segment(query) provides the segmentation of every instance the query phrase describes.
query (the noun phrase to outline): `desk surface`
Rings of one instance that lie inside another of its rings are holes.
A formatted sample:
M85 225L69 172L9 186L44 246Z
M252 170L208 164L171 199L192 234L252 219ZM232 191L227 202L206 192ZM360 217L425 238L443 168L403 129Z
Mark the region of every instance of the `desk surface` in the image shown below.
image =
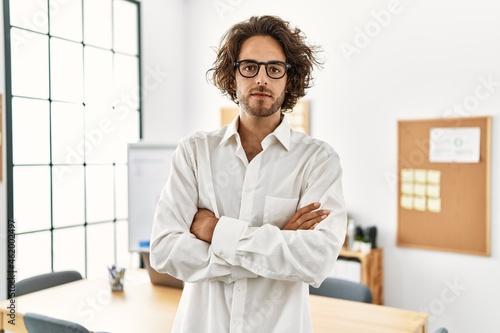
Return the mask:
M14 332L26 332L22 319L22 313L35 312L50 316L77 322L91 330L125 333L131 332L170 332L182 290L152 285L145 270L127 271L124 292L111 292L107 280L82 280L22 296L15 299L16 312L15 319L15 326L9 324L8 308L9 300L0 301L0 328ZM315 333L330 333L334 328L336 333L426 333L427 314L382 306L311 295L310 303Z

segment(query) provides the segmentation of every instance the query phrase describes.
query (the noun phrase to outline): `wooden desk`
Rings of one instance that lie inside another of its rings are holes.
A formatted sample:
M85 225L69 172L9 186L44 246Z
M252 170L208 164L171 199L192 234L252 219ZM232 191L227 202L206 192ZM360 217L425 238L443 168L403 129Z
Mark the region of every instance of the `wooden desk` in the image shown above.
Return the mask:
M2 329L14 332L27 332L22 319L22 313L35 312L79 323L91 330L119 333L146 332L144 333L170 332L182 290L152 285L146 272L142 270L126 272L125 291L111 293L108 282L104 280L82 280L18 297L15 301L16 309L15 326L9 324L8 310L9 300L0 301L0 333ZM378 305L354 302L319 296L311 295L311 309L315 333L329 333L333 331L337 333L426 333L427 314L392 308Z
M423 333L427 333L427 314L379 305L344 300L312 295L310 301L314 333Z

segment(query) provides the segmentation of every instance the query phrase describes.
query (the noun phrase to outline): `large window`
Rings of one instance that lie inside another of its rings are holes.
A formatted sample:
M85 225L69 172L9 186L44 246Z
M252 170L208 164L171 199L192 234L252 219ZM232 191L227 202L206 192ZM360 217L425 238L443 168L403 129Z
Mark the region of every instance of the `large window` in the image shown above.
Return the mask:
M6 58L6 107L8 198L8 219L15 221L17 246L16 265L18 279L54 270L74 269L89 277L106 274L106 266L111 264L128 265L127 188L126 155L128 142L137 142L140 137L140 7L138 2L127 0L4 0Z

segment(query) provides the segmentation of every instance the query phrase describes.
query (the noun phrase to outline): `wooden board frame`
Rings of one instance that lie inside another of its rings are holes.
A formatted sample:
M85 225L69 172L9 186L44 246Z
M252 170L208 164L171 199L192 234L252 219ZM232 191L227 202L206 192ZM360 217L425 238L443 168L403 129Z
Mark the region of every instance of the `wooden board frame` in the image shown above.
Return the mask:
M398 176L397 217L398 221L397 236L397 245L401 246L454 252L486 256L490 256L490 181L491 117L467 117L463 118L452 118L417 120L398 120ZM433 163L429 161L430 128L458 128L460 127L480 127L480 159L478 163ZM440 172L440 194L441 206L439 211L419 210L403 208L401 204L402 190L402 179L401 172L403 170L430 170Z

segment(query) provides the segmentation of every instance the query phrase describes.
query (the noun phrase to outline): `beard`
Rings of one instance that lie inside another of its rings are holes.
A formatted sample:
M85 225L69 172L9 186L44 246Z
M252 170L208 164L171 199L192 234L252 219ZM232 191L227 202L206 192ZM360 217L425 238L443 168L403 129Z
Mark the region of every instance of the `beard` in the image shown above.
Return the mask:
M244 95L238 89L237 94L241 108L247 113L252 116L261 117L268 117L272 115L281 109L285 96L284 90L281 95L276 98L275 102L268 107L265 106L265 100L260 100L254 101L254 105L250 105L250 94L246 96ZM258 91L261 92L265 92L269 93L265 87L261 86Z

